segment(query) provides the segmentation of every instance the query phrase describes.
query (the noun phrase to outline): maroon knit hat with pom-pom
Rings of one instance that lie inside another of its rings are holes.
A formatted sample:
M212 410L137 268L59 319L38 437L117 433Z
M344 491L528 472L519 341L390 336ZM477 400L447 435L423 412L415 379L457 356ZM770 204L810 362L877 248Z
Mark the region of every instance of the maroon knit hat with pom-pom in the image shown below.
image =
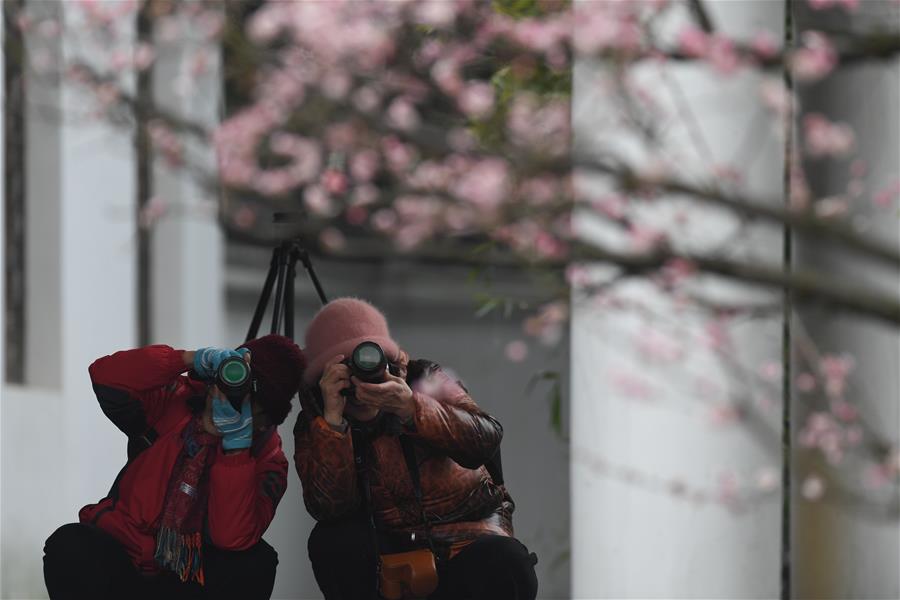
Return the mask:
M253 374L257 381L257 390L253 397L255 402L259 403L272 423L277 426L284 421L291 409L291 401L300 386L306 364L305 356L299 347L289 338L279 335L267 335L244 343L240 346L251 351L250 364Z

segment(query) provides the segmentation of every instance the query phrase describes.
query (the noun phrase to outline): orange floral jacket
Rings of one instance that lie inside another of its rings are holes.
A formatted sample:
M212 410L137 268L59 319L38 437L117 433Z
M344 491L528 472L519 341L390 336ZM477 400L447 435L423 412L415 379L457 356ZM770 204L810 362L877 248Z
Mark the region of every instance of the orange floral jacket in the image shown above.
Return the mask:
M429 523L432 542L453 554L480 535L513 535L512 516L514 505L504 486L494 482L484 464L497 452L504 431L498 421L480 409L460 383L452 379L434 363L419 360L408 364L421 374L413 378L406 375L407 360L400 368L412 388L416 407L414 421L406 427L385 417L367 425L370 442L362 448L369 489L369 500L377 530L393 534L416 534L417 539L424 539L426 528L398 435L405 434L412 440L419 469L424 510ZM363 501L354 454L354 439L362 440L359 423L341 433L326 423L315 400L317 389L301 391L302 410L295 426L295 465L302 483L304 502L309 513L319 522L337 519L361 510Z

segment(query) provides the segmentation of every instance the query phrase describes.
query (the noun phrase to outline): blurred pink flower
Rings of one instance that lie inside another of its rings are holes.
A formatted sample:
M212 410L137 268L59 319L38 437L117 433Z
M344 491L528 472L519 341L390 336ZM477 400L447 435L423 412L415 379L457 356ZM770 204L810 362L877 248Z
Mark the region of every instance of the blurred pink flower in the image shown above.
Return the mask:
M363 149L353 154L350 160L350 172L354 179L359 182L366 182L371 181L378 169L379 165L379 158L378 153L371 149Z
M684 348L682 344L663 332L655 328L645 327L636 333L633 340L637 351L641 354L643 358L650 361L667 362L672 362L681 359L684 355Z
M764 59L774 58L780 52L780 46L778 38L770 31L764 30L756 33L751 42L751 47L753 51L759 58Z
M492 113L494 109L495 97L493 86L489 83L481 82L476 82L466 85L459 95L458 100L460 108L467 116L474 118L482 118Z
M341 250L346 246L346 239L343 233L335 227L327 227L320 232L319 241L323 248L334 253Z
M506 161L500 158L493 157L481 160L473 164L452 187L452 192L456 197L469 202L482 210L490 212L496 210L509 194L510 179L509 166Z
M524 361L528 354L528 346L523 340L513 340L506 345L504 351L505 356L512 362L520 362Z
M717 72L722 75L730 75L736 72L740 66L741 62L732 40L722 35L714 35L711 38L707 53L707 57L710 63Z
M848 214L850 209L848 201L844 198L840 197L823 198L815 202L814 210L818 217L825 219L842 217Z
M740 409L735 405L728 403L714 403L709 410L709 418L712 425L720 427L734 424L740 421L743 415Z
M149 229L154 225L168 212L169 204L166 200L158 196L152 196L141 210L139 218L139 226L143 229Z
M633 399L650 400L654 394L652 387L645 381L632 373L618 369L608 373L612 386L621 394Z
M740 488L740 483L736 474L731 470L720 473L718 480L718 495L719 501L725 504L731 504L737 501Z
M775 467L767 466L759 469L756 474L756 485L759 490L765 492L773 491L779 487L779 472Z
M834 355L825 355L820 359L819 368L821 374L825 381L825 389L829 397L835 398L843 396L847 383L847 379L854 366L855 362L851 356L845 354L840 356Z
M389 233L394 230L398 222L397 216L392 210L386 209L380 209L373 214L371 218L371 222L374 229L382 233Z
M790 58L791 68L796 78L800 81L814 81L822 78L831 72L837 64L838 60L837 54L832 44L824 33L813 31L805 31L802 36L803 47L794 51Z
M236 226L241 229L248 229L252 227L256 221L257 215L254 209L249 206L245 205L237 209L233 215L232 219L235 225Z
M347 223L356 226L364 225L368 218L369 213L368 209L363 206L358 205L354 205L348 207L345 211L345 219Z
M701 58L706 56L710 49L710 37L705 31L694 25L689 25L681 29L678 35L678 47L681 52L688 56Z
M328 194L337 196L342 195L346 192L349 186L347 177L344 173L336 169L330 168L323 171L320 179L320 183L324 189Z
M840 420L846 422L855 421L858 417L859 413L857 408L845 400L833 400L830 405L831 412Z
M450 25L454 22L459 7L458 3L444 0L424 0L415 5L415 15L417 22L437 27L444 27Z
M393 126L402 131L410 131L418 127L421 121L418 113L412 103L403 98L396 98L388 108L387 113L388 120Z
M133 60L135 68L139 70L145 70L153 63L156 57L156 53L154 49L150 44L144 43L140 43L135 48Z
M816 378L810 373L801 373L796 377L795 384L800 391L806 393L813 391L816 386Z
M304 205L309 209L312 214L325 217L332 216L335 208L332 200L321 185L314 184L306 187L303 196Z
M778 115L785 115L790 105L791 97L787 89L781 80L772 78L766 78L760 85L760 95L764 105Z
M827 156L841 157L851 151L855 145L855 136L853 130L844 123L831 122L823 115L816 113L812 113L804 116L803 123L806 146L809 155L814 157Z
M900 199L900 179L896 179L885 187L877 192L873 196L873 201L875 205L881 208L889 208L896 200Z
M846 11L851 12L856 11L860 5L860 0L807 0L810 7L814 10L821 10L836 6L843 7Z
M630 223L629 226L628 236L631 249L636 252L647 252L651 251L658 246L664 243L668 236L665 232L657 228L651 226L638 223Z
M365 184L356 187L353 192L351 202L354 206L366 206L372 204L377 200L379 195L378 188L371 184Z
M414 152L412 147L407 144L402 143L399 139L393 136L390 136L383 139L382 144L383 153L389 168L395 172L401 172L406 170L410 165L414 158Z
M760 377L766 381L773 382L779 381L782 375L782 367L780 362L772 361L768 361L761 364L758 370Z
M808 475L802 483L801 491L804 498L810 501L817 501L823 497L825 490L825 484L821 477L814 475Z

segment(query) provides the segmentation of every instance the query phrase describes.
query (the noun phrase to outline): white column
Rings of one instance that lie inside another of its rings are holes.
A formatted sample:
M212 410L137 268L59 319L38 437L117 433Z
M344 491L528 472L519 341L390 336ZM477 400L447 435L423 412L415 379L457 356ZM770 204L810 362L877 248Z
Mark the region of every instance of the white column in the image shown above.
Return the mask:
M623 288L659 313L661 321L647 321L637 315L576 300L573 307L571 361L572 393L572 589L574 598L771 598L778 594L780 505L778 493L737 513L709 500L717 495L720 473L735 472L741 488L754 487L753 476L761 466L779 466L777 439L768 449L740 426L717 431L709 423L709 411L697 382L722 389L708 396L726 401L731 385L721 367L698 349L699 341L680 338L690 353L668 366L652 364L636 350L634 341L656 327L675 325L690 336L702 333L702 322L684 313L647 281L636 281ZM666 66L673 83L680 87L715 160L728 163L760 108L757 76L744 72L727 80L712 73L707 65ZM635 157L635 143L600 127L601 119L610 120L608 99L596 93L597 68L583 62L576 64L573 117L577 143L609 146L616 143L623 156ZM761 28L778 31L781 3L705 2L719 30L749 36ZM781 142L763 130L757 143L765 145L746 182L756 196L780 198ZM733 329L741 361L751 365L779 356L779 323L775 320L748 330ZM685 160L674 174L689 181L692 174L709 172L709 159L700 147L695 149L683 115L674 112L671 121L682 125L666 132ZM722 219L704 209L689 209L691 224L687 235L694 248L726 239ZM673 93L652 64L641 66L637 79L657 101L672 109L675 104ZM754 254L776 262L780 247L778 235L756 235L743 248L771 249ZM615 373L630 373L650 386L646 399L631 398ZM703 500L676 493L683 487L688 490L706 490ZM671 222L671 212L650 208L652 217ZM602 235L582 221L582 231L587 238ZM687 22L686 12L669 25L678 28ZM734 291L721 285L708 291L730 293Z
M217 199L201 179L213 174L214 158L211 142L188 138L185 154L190 164L186 170L172 170L158 154L154 172L154 194L168 208L152 231L152 273L153 341L190 349L212 345L236 346L244 339L228 339L225 330L224 242L217 220ZM209 68L198 76L191 72L196 56L197 40L180 39L165 45L166 51L154 66L155 101L165 110L211 128L218 122L221 83L218 53L208 53Z

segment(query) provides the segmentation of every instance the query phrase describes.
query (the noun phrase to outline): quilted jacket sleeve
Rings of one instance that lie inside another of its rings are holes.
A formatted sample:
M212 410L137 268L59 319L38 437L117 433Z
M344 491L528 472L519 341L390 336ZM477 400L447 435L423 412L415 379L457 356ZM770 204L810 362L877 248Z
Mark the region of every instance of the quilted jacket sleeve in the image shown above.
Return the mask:
M357 509L360 505L360 495L358 489L351 434L349 430L343 433L333 430L322 416L312 416L307 410L299 414L294 430L295 442L294 462L302 485L304 502L310 515L318 521L334 519Z
M410 436L445 453L461 466L472 469L480 467L494 455L502 439L503 431L499 422L479 408L463 387L438 368L414 384L413 391L415 405L415 416L409 432Z
M166 402L171 395L172 386L180 374L188 370L183 360L183 351L164 345L153 345L136 349L121 351L98 359L89 366L89 374L100 406L106 416L129 437L143 434L146 427L152 427L164 412Z

